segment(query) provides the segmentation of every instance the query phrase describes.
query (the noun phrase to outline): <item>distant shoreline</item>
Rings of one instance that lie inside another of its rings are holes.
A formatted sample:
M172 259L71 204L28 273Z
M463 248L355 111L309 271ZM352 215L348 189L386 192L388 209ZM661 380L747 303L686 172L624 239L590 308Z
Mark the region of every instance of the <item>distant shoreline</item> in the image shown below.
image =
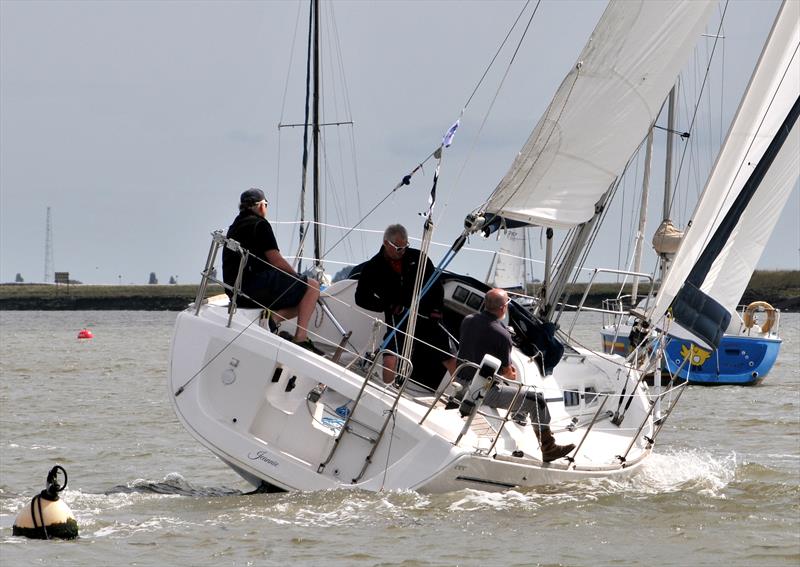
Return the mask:
M194 300L198 289L198 284L162 285L138 285L42 284L10 283L0 285L0 310L12 311L19 310L131 310L182 311ZM758 300L765 301L784 311L796 312L800 310L800 271L756 271L740 303L745 304ZM586 305L590 307L600 307L603 299L617 295L619 286L615 284L595 284L587 297ZM585 284L575 284L568 302L575 305L579 302L585 288ZM209 285L206 296L222 293L220 285Z

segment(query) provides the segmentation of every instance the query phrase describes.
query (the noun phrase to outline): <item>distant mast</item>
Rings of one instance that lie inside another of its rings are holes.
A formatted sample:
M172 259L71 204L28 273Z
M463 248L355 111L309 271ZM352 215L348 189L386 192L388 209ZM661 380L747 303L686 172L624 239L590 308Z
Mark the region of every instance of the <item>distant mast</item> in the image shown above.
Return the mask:
M46 226L45 249L44 272L44 283L53 282L54 267L53 250L52 224L51 219L51 208L48 206L46 210Z
M321 274L323 270L321 260L320 204L319 185L319 135L320 131L319 106L319 0L310 0L308 50L306 68L306 87L302 166L300 207L299 245L297 263L297 270L302 273L302 259L307 231L305 219L306 192L308 173L308 160L309 154L308 131L311 125L311 146L313 177L312 194L312 215L314 250L314 266L317 274ZM311 122L308 121L311 113Z

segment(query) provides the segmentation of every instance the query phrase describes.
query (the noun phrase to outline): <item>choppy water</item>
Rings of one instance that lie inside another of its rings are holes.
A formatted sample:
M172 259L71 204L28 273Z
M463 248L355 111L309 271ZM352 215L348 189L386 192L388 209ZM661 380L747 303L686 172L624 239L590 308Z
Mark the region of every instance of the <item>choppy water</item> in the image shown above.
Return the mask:
M800 315L782 315L784 344L777 365L760 387L690 387L662 433L654 455L641 474L623 483L604 481L496 494L469 490L442 495L422 495L412 492L367 493L347 491L246 495L249 486L191 438L178 423L168 402L165 375L174 313L140 312L0 312L0 563L4 565L587 565L800 565ZM44 542L12 537L11 528L17 511L44 487L45 476L54 463L63 464L70 476L64 499L78 519L81 537L75 542ZM586 344L599 345L598 321L586 316L576 330ZM92 341L77 341L77 331L87 326L96 334Z

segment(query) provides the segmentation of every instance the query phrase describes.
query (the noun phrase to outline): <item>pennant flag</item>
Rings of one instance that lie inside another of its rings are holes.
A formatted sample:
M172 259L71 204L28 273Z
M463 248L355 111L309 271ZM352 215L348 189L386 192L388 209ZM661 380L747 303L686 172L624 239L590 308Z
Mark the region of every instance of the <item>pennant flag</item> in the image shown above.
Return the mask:
M429 207L426 217L430 219L436 199L436 191L438 182L439 170L439 165L437 165L434 175L432 186L428 201Z
M447 131L443 138L442 145L446 148L452 144L455 133L460 124L460 119L458 119Z

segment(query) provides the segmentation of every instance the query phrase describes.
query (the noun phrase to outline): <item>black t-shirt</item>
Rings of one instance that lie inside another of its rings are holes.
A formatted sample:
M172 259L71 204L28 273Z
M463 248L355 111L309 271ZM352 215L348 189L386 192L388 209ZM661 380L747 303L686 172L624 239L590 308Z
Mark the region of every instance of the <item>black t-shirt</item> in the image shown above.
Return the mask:
M239 214L229 228L226 236L237 241L256 258L250 258L247 263L245 275L265 271L267 267L265 253L271 250L279 250L277 242L270 224L265 218L250 210L245 210ZM240 255L224 247L222 257L223 281L229 285L234 285L237 276L240 259Z
M480 364L485 354L489 354L499 359L502 367L510 366L510 355L513 343L510 333L503 323L494 315L486 311L465 317L460 328L460 340L458 356L459 361L467 361ZM470 379L474 373L474 368L465 368L459 377L460 381Z

